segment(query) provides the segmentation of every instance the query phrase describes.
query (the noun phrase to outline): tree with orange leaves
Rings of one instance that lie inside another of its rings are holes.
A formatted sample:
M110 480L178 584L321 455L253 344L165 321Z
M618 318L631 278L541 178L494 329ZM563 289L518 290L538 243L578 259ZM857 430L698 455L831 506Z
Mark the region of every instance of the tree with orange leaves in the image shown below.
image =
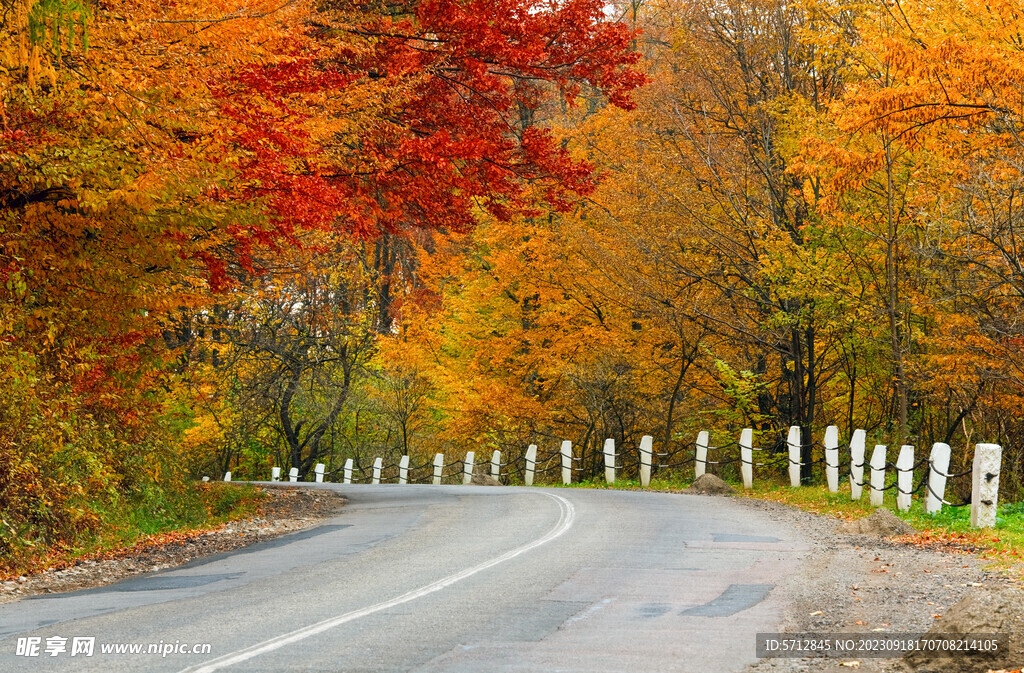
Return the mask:
M573 98L578 85L590 83L624 106L641 79L633 69L627 29L605 20L598 2L539 3L411 2L385 8L357 2L80 2L76 0L4 0L0 36L0 274L4 284L0 346L4 388L17 403L1 437L0 506L14 521L38 505L58 516L77 487L62 490L44 507L36 495L11 496L28 469L55 464L84 444L76 438L117 435L110 452L85 452L72 471L53 477L61 484L77 484L89 494L112 483L140 484L160 472L134 445L171 445L154 420L173 406L176 348L194 337L175 316L200 314L215 293L239 292L256 278L269 287L276 253L303 246L307 234L369 238L417 229L469 229L479 206L499 215L527 205L527 184L552 203L564 205L566 195L590 188L587 166L571 161L546 133L520 125L545 86ZM43 516L0 533L18 541L76 528ZM38 427L24 422L20 413L43 409Z

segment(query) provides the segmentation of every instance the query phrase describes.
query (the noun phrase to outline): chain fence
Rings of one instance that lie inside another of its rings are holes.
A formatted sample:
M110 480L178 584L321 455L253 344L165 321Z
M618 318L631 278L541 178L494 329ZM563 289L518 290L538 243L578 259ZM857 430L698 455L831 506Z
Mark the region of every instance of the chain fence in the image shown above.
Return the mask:
M832 489L845 482L854 495L866 489L870 495L895 492L900 503L915 495L942 506L963 507L972 503L972 468L961 463L958 468L949 469L949 447L945 445L946 459L942 468L934 459L936 447L930 455L911 463L909 457L914 447L903 446L895 463L889 460L885 445L877 445L872 453L875 463L867 457L863 431L856 431L842 448L837 440L838 431L830 426L833 438L828 446L817 438L800 444L797 428L791 429L789 436L762 434L759 446L754 446L752 430L744 430L739 441L717 434L703 433L693 441L674 441L662 451L654 450L652 437L617 448L611 439L599 446L590 442L579 448L563 441L558 449L532 446L527 450L494 452L489 458L469 451L464 459L449 460L442 454L413 465L409 456L394 461L348 459L343 466L326 469L318 463L315 479L356 484L384 483L433 484L487 483L488 476L503 484L531 484L536 485L614 480L639 481L646 487L653 476L675 481L711 474L750 487L753 479L775 481L789 477L792 486L828 482ZM989 483L998 477L998 469L983 476ZM956 454L965 461L966 450Z

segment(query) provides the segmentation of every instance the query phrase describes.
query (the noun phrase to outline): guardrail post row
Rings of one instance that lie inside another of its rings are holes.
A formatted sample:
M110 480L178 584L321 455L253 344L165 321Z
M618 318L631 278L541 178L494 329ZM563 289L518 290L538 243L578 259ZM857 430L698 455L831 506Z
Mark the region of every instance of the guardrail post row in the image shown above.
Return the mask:
M753 464L752 428L744 428L741 433L740 444L741 473L744 489L752 489Z
M527 486L532 486L533 484L536 466L537 447L534 443L528 446L525 456L524 477L524 484Z
M996 514L998 499L998 489L1001 464L1001 446L996 444L980 443L975 445L975 450L972 473L972 491L971 526L977 528L993 527L996 522Z
M825 470L827 485L830 492L834 493L838 492L839 464L839 434L838 427L834 425L830 425L826 429L823 441L824 447Z
M572 483L572 443L568 440L564 440L561 445L560 449L562 482L567 485Z
M279 481L281 472L281 467L272 467L271 476L271 482L275 482Z
M896 461L897 475L897 508L903 511L908 511L911 506L911 491L913 488L913 479L914 447L910 445L902 445Z
M475 453L474 451L467 451L464 462L463 479L463 484L470 484L473 476Z
M408 477L409 463L410 459L408 455L404 455L400 458L399 467L399 471L398 484L408 484Z
M603 448L604 464L606 484L613 485L615 481L615 463L616 459L615 450L615 443L613 438L607 438L604 443Z
M850 454L851 458L850 471L851 500L856 501L861 499L864 482L864 477L866 433L863 429L855 429L851 437L850 444Z
M695 460L695 464L694 468L695 474L695 479L703 476L706 472L709 437L709 432L701 430L698 434L696 441Z
M232 480L232 475L231 471L227 471L224 475L224 479L222 479L226 482L231 482Z
M871 506L878 507L882 506L884 497L884 485L887 447L884 445L876 445L872 453L870 463L870 487L869 502Z
M292 467L289 471L289 482L297 482L298 478L299 472L297 467Z
M930 514L936 514L940 512L943 504L944 494L951 455L951 448L947 443L935 442L932 447L929 460L928 491L926 495L925 511Z
M352 482L353 467L354 463L353 459L351 458L345 460L343 471L343 484L351 484Z
M380 484L382 468L382 458L377 456L374 460L372 470L372 484Z
M433 476L432 481L433 485L440 485L442 482L442 478L444 463L444 453L436 453L433 463Z
M649 435L642 436L639 448L640 460L640 479L642 488L650 485L651 472L653 457L653 438Z
M325 465L322 463L317 463L314 468L315 478L316 483L322 483L324 479Z
M502 454L500 450L495 450L492 454L490 471L491 477L500 483L500 476L501 460Z
M790 481L790 485L794 488L800 486L801 456L801 430L799 426L791 426L788 432L787 442L788 450L788 470Z

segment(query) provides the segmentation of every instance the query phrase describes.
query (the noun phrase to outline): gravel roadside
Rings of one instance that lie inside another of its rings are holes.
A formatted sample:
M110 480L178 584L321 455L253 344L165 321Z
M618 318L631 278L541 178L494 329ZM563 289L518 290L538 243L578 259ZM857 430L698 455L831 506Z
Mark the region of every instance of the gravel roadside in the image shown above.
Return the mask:
M113 557L100 560L81 560L69 567L49 570L0 583L0 603L12 602L31 595L63 592L106 585L136 574L170 568L184 564L198 557L228 551L314 526L336 514L345 503L345 497L328 490L312 490L299 487L276 486L261 488L268 496L256 516L231 522L211 531L199 533L171 543L130 548L114 553Z
M773 502L735 497L734 501L767 514L770 518L791 525L805 535L812 548L802 572L788 578L776 588L792 604L781 630L794 633L875 634L923 633L940 624L948 609L966 596L1019 594L1021 590L1002 573L985 568L990 564L972 553L923 549L907 543L871 536L839 533L839 520ZM763 659L748 669L748 673L801 673L805 671L844 672L852 671L888 673L918 669L897 659L847 657L836 659L809 658ZM1018 614L1011 635L1014 651L1010 658L1012 669L1019 669L1024 661L1022 615ZM958 672L998 670L1005 662L996 666L965 661L947 662L938 669Z

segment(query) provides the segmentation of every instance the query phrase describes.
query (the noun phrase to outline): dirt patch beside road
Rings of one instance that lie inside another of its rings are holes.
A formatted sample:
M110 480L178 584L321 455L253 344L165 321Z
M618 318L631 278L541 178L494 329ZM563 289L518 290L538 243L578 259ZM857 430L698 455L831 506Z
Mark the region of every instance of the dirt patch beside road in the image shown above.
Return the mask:
M940 623L947 610L968 593L1020 589L1003 575L985 568L990 563L971 554L918 548L902 539L891 540L874 536L839 533L839 520L802 511L794 507L762 500L736 499L736 503L767 513L769 517L790 524L805 534L813 548L801 572L788 578L774 590L792 603L781 630L794 633L807 632L838 634L852 633L871 634L923 633ZM803 658L791 659L764 659L748 669L749 673L795 673L804 671L892 673L910 671L899 659L847 657L840 659ZM1024 624L1019 616L1011 634L1014 646L1012 669L1018 669L1024 661ZM965 663L950 670L964 673L989 670L987 666L974 667Z
M0 603L11 602L30 595L63 592L109 584L136 574L179 566L198 557L232 550L289 533L312 527L335 515L345 503L345 497L331 490L283 486L262 488L269 495L256 516L228 523L214 530L176 535L166 543L141 545L105 554L106 558L81 560L66 568L49 570L10 581L0 583Z

